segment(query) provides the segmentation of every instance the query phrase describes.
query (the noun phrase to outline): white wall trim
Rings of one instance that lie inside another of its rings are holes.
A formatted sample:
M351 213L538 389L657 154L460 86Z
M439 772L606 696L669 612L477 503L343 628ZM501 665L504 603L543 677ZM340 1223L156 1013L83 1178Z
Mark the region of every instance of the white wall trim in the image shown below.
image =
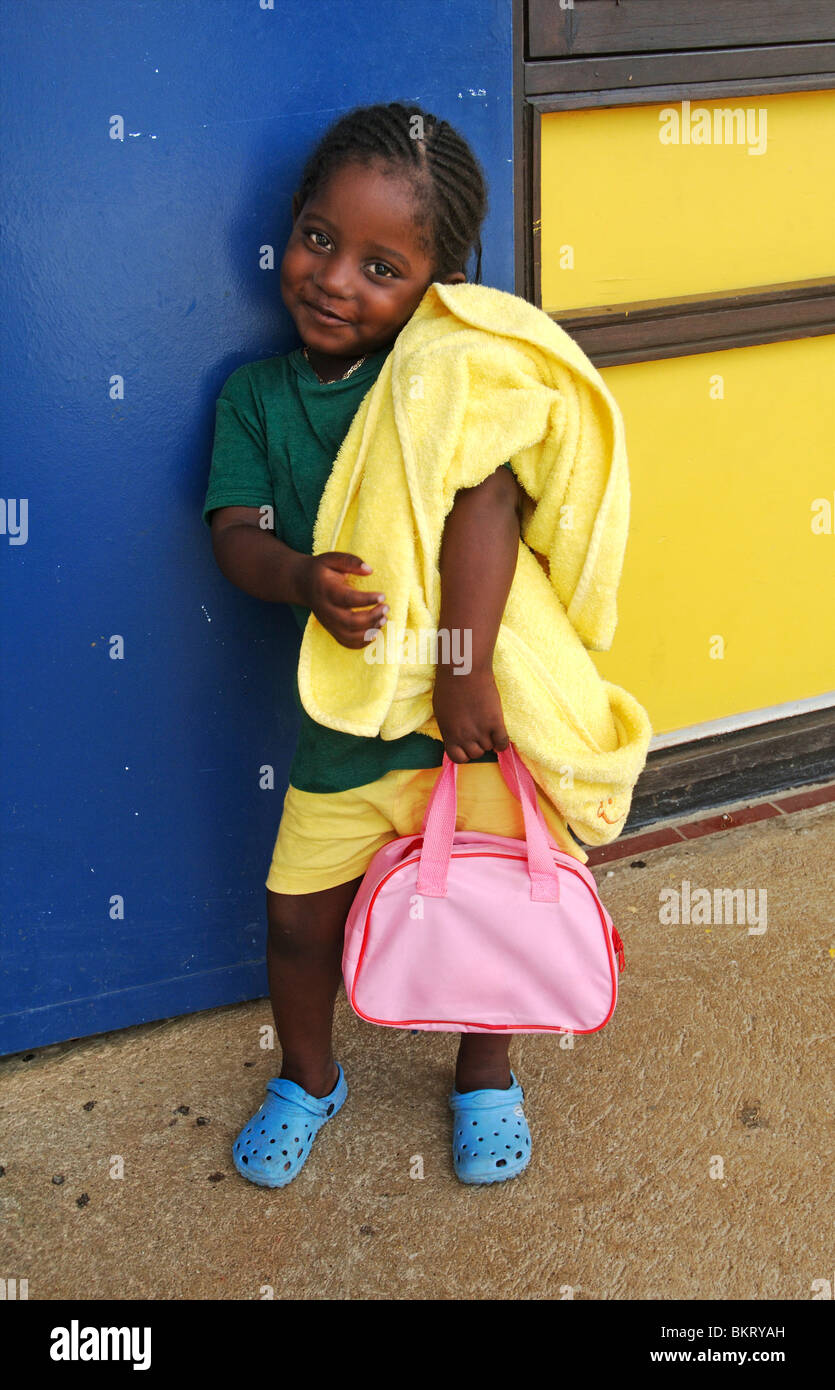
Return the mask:
M653 736L650 743L650 750L670 747L767 722L785 718L802 713L835 706L835 690L818 696L737 714Z

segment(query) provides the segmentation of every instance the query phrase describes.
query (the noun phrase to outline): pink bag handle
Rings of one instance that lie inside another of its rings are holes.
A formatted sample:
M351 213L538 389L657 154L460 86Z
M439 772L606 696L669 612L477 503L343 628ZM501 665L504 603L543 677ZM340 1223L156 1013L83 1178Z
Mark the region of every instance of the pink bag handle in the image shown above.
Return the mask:
M524 819L528 872L531 882L531 901L559 901L559 883L546 823L536 797L535 785L529 771L511 743L507 750L497 752L500 769L507 785L521 803ZM426 896L446 896L448 872L457 812L457 765L444 751L442 769L427 804L422 826L423 842L417 880L417 892Z

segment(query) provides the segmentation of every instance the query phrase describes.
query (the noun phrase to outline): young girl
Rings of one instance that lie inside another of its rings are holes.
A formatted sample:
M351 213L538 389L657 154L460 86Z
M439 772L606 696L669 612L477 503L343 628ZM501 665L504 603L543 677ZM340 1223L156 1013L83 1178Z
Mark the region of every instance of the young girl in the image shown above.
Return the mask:
M204 508L219 568L232 583L264 601L290 603L302 630L311 612L340 644L360 651L386 621L385 595L368 588L363 609L346 574L370 575L365 558L340 552L312 555L313 528L320 499L339 446L391 348L432 282L463 283L470 251L477 252L476 280L480 280L480 230L488 202L482 169L468 145L452 127L414 105L393 104L354 109L330 128L308 160L292 204L293 227L281 265L281 294L304 346L239 368L227 379L218 401L211 473ZM281 1073L267 1083L267 1098L234 1142L233 1157L238 1172L259 1186L282 1187L298 1176L319 1129L343 1107L347 1080L332 1051L332 1014L340 981L345 919L371 857L389 840L418 830L445 751L459 765L457 827L525 838L521 807L501 777L495 753L509 744L492 669L493 649L516 565L523 494L508 463L476 487L459 491L445 525L440 562L442 589L438 629L471 631L471 670L463 675L450 663L437 665L432 707L444 742L417 732L395 740L356 737L320 726L308 716L293 685L301 722L267 885L267 958L271 1001L282 1050ZM524 1093L508 1063L509 1035L462 1034L452 1092L454 1169L461 1182L496 1182L515 1177L531 1160L530 1134L522 1106ZM571 854L573 842L552 804L542 796L539 802L556 842ZM274 531L264 529L264 516L274 517Z

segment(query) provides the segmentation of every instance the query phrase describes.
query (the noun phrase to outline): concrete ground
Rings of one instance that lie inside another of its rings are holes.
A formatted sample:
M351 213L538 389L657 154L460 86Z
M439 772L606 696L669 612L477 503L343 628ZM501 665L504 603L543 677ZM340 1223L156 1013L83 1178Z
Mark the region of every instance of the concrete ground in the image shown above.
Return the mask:
M29 1299L253 1300L265 1297L307 1299L811 1299L813 1280L832 1279L831 977L835 962L832 892L835 857L835 804L831 803L650 852L594 870L601 893L625 942L626 960L615 1017L602 1031L561 1048L558 1036L519 1035L511 1047L511 1062L525 1087L534 1158L522 1177L491 1187L463 1187L452 1172L450 1092L457 1038L382 1029L361 1022L339 994L335 1054L345 1068L350 1097L340 1114L319 1133L302 1174L284 1190L257 1189L235 1173L231 1143L263 1099L265 1081L279 1071L278 1051L262 1051L260 1028L272 1022L268 1001L232 1006L46 1048L2 1060L1 1275L28 1279ZM751 934L746 924L661 924L660 891L683 886L767 891L767 930Z

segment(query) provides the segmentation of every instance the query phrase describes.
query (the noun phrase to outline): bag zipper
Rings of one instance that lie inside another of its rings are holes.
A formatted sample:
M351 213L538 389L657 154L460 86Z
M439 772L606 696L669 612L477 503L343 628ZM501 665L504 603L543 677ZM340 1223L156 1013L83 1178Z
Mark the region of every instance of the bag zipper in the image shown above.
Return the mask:
M618 967L619 973L623 971L625 967L625 959L624 946L616 927L613 924L612 931L612 940L618 960Z

